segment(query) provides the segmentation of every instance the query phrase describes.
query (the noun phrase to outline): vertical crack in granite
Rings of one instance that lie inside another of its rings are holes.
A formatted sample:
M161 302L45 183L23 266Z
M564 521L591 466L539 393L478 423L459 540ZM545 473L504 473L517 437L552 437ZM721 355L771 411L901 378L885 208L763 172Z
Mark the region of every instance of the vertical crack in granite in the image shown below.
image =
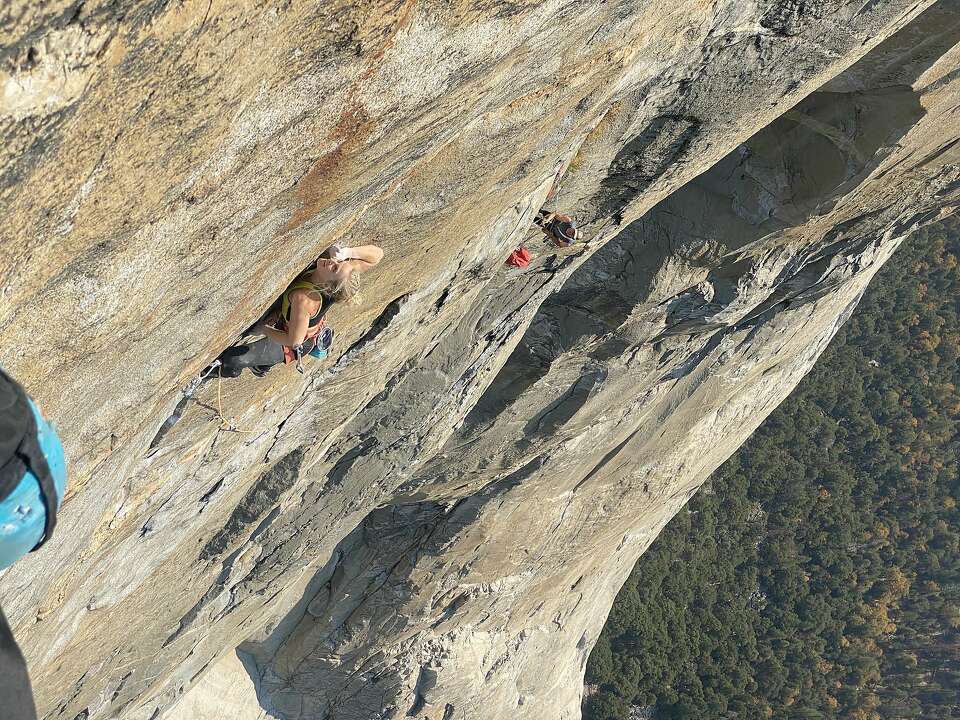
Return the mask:
M859 192L897 152L913 155L903 138L926 118L920 91L900 84L859 90L836 98L817 92L618 235L570 276L562 289L543 302L518 346L457 431L426 466L400 489L411 498L367 515L360 527L364 542L345 553L340 563L354 567L352 584L324 589L322 607L333 609L348 601L350 617L331 626L325 611L306 614L273 654L259 653L260 692L263 705L287 720L387 717L443 718L453 709L467 717L577 717L585 659L618 586L657 531L805 373L856 303L868 280L910 229L940 202L917 188L907 197L899 185ZM637 178L621 154L612 167L620 192L628 193Z
M2 19L2 69L31 94L0 110L5 234L0 242L0 361L29 387L64 434L73 484L55 540L2 577L4 605L33 667L40 708L48 720L182 717L181 708L203 718L205 702L237 697L236 720L265 718L260 702L289 717L549 717L577 717L582 666L617 587L661 526L809 368L878 266L912 228L957 207L958 8L944 0L883 0L865 5L816 0L682 2L386 3L243 4L231 2L37 4L16 0ZM332 241L382 244L388 259L366 278L361 306L331 310L338 343L329 364L206 385L173 428L146 452L189 378L245 330L298 272ZM557 176L562 181L549 206L573 211L586 230L587 252L555 258L528 228ZM42 61L63 64L69 86L54 104L35 80ZM523 240L538 256L526 270L504 268L502 259ZM222 431L219 413L253 433Z

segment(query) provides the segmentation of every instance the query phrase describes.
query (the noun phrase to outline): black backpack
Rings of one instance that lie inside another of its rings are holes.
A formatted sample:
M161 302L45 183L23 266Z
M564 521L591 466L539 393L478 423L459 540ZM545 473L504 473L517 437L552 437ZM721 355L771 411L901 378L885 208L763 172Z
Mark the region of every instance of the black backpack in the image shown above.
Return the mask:
M0 368L0 501L4 500L19 484L28 470L38 479L46 511L44 534L34 550L42 546L51 536L56 523L58 501L56 489L48 464L38 442L36 420L26 393L20 385Z

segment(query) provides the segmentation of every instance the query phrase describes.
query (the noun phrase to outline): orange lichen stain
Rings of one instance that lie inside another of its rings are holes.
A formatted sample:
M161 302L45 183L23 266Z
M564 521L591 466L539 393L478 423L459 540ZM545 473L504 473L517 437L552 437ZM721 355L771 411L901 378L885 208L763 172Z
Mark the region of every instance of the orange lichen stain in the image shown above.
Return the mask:
M296 229L330 205L340 192L348 186L349 179L356 166L354 153L372 133L374 124L362 106L353 100L346 108L330 135L331 139L340 141L334 149L320 157L300 181L295 193L301 205L280 229L279 235Z
M350 179L356 168L356 153L372 134L375 124L358 98L360 85L375 75L385 54L394 44L399 33L413 22L413 11L416 6L416 0L401 0L388 11L380 15L377 21L370 18L366 24L368 28L364 35L380 34L379 46L367 54L366 67L346 97L345 108L338 122L328 137L337 142L336 147L319 158L299 182L295 194L301 205L278 231L278 236L297 229L332 203L342 191L350 187Z

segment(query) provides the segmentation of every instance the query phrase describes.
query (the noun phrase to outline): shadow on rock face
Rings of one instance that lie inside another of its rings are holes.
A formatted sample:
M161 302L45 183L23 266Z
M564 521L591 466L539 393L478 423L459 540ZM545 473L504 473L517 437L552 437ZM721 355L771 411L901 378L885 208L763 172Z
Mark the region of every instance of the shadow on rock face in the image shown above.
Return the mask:
M751 259L739 260L729 254L773 233L802 225L817 215L827 213L869 176L886 154L925 113L917 91L905 84L871 87L861 73L859 90L816 92L624 230L587 260L557 293L544 302L522 341L463 424L460 434L466 436L486 425L546 376L555 360L583 345L585 357L603 363L626 352L633 344L617 332L639 306L657 300L652 283L663 276L666 262L679 264L673 275L693 277L699 267L706 282L666 299L666 334L687 333L710 328L712 318L738 296L738 282L754 268ZM663 116L657 119L617 154L603 183L602 213L614 216L639 196L687 150L699 127L695 118ZM575 383L563 397L577 397L583 390ZM526 425L525 432L533 434L538 418ZM549 426L555 432L559 416L555 415ZM858 64L849 72L861 72Z
M294 609L261 641L246 642L238 648L261 707L290 720L343 715L336 714L336 709L347 702L363 708L369 718L388 710L398 717L411 695L401 668L366 661L370 644L377 642L381 621L370 621L391 608L397 609L421 590L407 581L407 558L436 551L462 527L475 520L480 504L469 500L454 506L429 502L391 506L374 511L338 545L330 562L317 572ZM423 707L429 699L429 669L421 668L412 696L414 707ZM453 593L442 601L437 622L448 619L466 599ZM403 623L398 616L387 623L390 632L400 630Z
M769 235L802 225L814 217L826 213L863 183L892 147L924 114L918 93L905 85L868 92L817 92L745 143L706 173L663 202L640 221L647 251L658 257L681 257L693 267L713 268L703 285L707 290L683 294L672 301L666 322L671 332L689 332L723 309L740 294L738 286L754 264L729 255Z
M802 224L815 215L828 212L838 200L859 185L882 158L882 150L892 145L924 115L918 94L905 85L866 93L815 92L783 117L771 124L690 184L654 208L646 219L657 227L667 245L662 251L680 254L696 264L712 264L724 254L738 249L771 233Z
M610 216L619 223L620 214L625 207L642 194L681 157L691 144L701 124L696 118L666 115L654 119L643 132L624 146L616 156L611 164L607 178L601 183L601 195L605 198L600 205L600 216Z

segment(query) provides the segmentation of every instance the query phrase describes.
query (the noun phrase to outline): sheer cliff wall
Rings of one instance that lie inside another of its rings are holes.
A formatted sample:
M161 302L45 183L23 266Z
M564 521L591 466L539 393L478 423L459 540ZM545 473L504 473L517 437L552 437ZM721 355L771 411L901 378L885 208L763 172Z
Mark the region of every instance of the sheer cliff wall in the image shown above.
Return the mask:
M73 482L54 542L4 575L0 592L29 659L46 718L222 717L218 681L246 681L249 693L236 718L578 717L583 665L619 585L659 529L810 368L876 270L915 227L954 210L960 197L959 10L949 2L746 0L587 3L207 2L15 3L0 14L3 235L0 289L0 361L26 384L65 436ZM253 322L303 266L332 242L382 244L388 258L365 278L362 305L335 309L336 353L301 376L291 368L206 386L172 431L150 447L189 379ZM527 230L558 172L563 184L551 204L572 212L586 229L582 254L552 254ZM524 270L503 268L505 254L528 235L537 258Z

